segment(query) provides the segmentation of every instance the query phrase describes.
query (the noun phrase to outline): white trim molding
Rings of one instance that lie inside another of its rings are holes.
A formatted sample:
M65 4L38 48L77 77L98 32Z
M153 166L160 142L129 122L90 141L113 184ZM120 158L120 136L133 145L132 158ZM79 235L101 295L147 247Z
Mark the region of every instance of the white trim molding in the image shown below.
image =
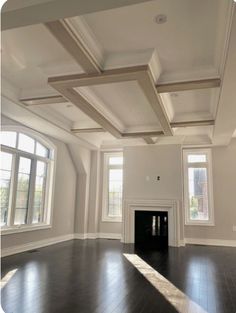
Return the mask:
M109 165L109 159L112 157L122 157L123 159L123 152L105 152L104 154L103 167L103 174L102 195L102 222L114 222L118 223L122 222L122 215L120 216L111 216L109 213L109 170L112 169L119 169L123 171L123 164L117 165ZM123 185L122 187L122 195L123 193Z
M236 240L231 240L215 239L197 238L185 238L185 244L203 245L212 246L221 246L236 247Z
M121 234L117 233L82 233L76 233L74 237L76 238L74 239L82 239L80 240L89 239L110 239L121 240Z
M28 243L20 245L8 247L1 250L1 257L9 256L15 254L27 251L44 247L62 242L74 239L74 234L68 234L62 236L54 237L38 241Z
M177 247L181 246L180 237L180 230L179 207L179 200L139 200L125 199L124 202L123 215L124 219L123 220L123 239L124 243L134 243L134 237L135 231L134 227L135 221L135 211L164 211L168 212L168 245Z
M214 215L214 206L213 187L213 183L212 160L212 150L208 148L202 149L204 148L198 148L194 149L183 149L183 159L184 181L184 196L185 218L185 225L196 226L215 226ZM189 199L189 178L188 169L191 168L202 168L206 169L207 173L207 187L208 209L208 220L195 219L191 219ZM206 160L201 162L188 162L188 155L206 155Z

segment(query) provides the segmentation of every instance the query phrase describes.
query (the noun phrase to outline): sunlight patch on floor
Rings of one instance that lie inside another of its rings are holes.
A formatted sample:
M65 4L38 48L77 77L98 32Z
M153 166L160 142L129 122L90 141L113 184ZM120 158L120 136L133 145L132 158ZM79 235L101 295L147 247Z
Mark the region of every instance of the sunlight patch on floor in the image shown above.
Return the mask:
M124 254L125 257L152 285L164 296L179 313L208 313L196 303L194 302L186 295L163 276L160 274L143 260L135 254Z
M13 270L8 272L1 280L1 289L7 284L14 275L16 273L17 269L15 269Z

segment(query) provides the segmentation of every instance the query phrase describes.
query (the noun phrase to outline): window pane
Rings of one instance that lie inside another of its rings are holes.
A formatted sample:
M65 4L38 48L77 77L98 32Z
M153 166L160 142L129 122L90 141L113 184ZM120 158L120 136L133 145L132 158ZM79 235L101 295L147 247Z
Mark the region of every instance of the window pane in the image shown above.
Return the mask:
M48 149L44 146L38 142L36 144L36 154L43 157L49 157L49 149Z
M123 157L109 157L109 165L122 165L123 163Z
M1 144L11 147L16 147L16 136L17 136L16 132L7 131L3 131L2 133L1 131Z
M17 183L16 200L16 204L15 215L14 224L16 225L21 224L25 224L27 219L28 206L29 194L30 174L31 172L31 159L20 157L19 164L18 178Z
M10 187L11 185L12 165L12 158L13 160L12 154L7 153L3 152L0 152L1 162L0 169L1 167L0 174L0 194L1 200L0 198L1 210L1 226L6 225L7 223L7 218L9 206Z
M190 220L203 220L201 221L209 220L208 205L208 196L207 173L207 169L205 168L189 168L188 170L188 174L189 196L190 218Z
M122 188L123 174L123 170L121 169L110 169L109 172L109 180L108 201L108 216L113 217L120 217L122 213Z
M33 213L33 223L38 223L43 221L43 215L44 203L45 193L46 173L47 165L46 163L41 161L37 161L36 177L35 188L34 198Z
M198 163L207 162L206 154L189 154L188 157L188 163Z
M34 153L34 149L35 143L34 139L33 139L30 137L26 135L20 133L19 136L18 150L19 149L30 153Z

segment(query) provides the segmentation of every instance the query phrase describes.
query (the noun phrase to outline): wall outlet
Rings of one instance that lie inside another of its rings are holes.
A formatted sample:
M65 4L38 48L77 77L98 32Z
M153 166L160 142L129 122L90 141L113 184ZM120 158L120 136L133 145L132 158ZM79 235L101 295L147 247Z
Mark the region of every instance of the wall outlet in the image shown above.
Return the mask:
M236 232L236 225L233 225L233 231Z

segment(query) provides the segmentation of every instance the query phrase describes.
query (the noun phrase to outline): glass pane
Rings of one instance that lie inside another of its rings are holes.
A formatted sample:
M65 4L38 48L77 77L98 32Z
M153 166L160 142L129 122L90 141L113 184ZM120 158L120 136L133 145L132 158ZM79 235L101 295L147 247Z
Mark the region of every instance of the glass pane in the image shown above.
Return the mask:
M1 161L0 180L0 190L1 220L1 226L3 226L7 224L7 219L9 206L10 194L11 181L12 169L12 162L13 158L12 154L3 152L0 152Z
M17 182L16 201L16 209L14 223L16 225L21 224L25 224L27 219L28 206L29 194L30 174L31 172L31 159L20 157L19 164L18 178Z
M31 169L31 159L26 158L22 157L20 157L19 168L19 173L29 174Z
M45 191L46 175L47 165L46 163L41 161L37 161L36 177L35 188L34 198L33 213L33 223L38 223L43 221L43 215L44 203Z
M25 224L26 222L27 213L27 209L21 208L16 208L15 213L15 220L14 224L17 225Z
M44 146L38 142L36 144L36 154L43 157L49 157L49 149L48 149Z
M19 136L18 149L31 153L34 153L34 149L35 143L34 139L33 139L30 137L24 134L21 134L20 132Z
M45 174L46 169L46 165L45 162L41 161L37 161L37 166L36 175L39 176L44 176Z
M120 217L122 213L122 190L123 174L123 170L121 169L110 169L109 172L109 180L108 201L108 216L116 217Z
M11 170L12 164L12 154L4 152L1 151L0 157L1 155L0 164L0 169L9 170Z
M208 188L207 173L207 169L205 168L189 168L188 170L189 192L189 198L190 216L190 220L200 220L204 221L209 220L208 201Z
M207 162L207 159L206 154L189 154L188 157L188 163L198 163Z
M16 147L16 138L17 134L16 132L8 131L4 131L2 132L1 133L1 137L0 135L1 140L1 144L4 145L11 147Z
M123 157L117 157L119 156L115 157L109 157L109 165L122 165L123 163Z

